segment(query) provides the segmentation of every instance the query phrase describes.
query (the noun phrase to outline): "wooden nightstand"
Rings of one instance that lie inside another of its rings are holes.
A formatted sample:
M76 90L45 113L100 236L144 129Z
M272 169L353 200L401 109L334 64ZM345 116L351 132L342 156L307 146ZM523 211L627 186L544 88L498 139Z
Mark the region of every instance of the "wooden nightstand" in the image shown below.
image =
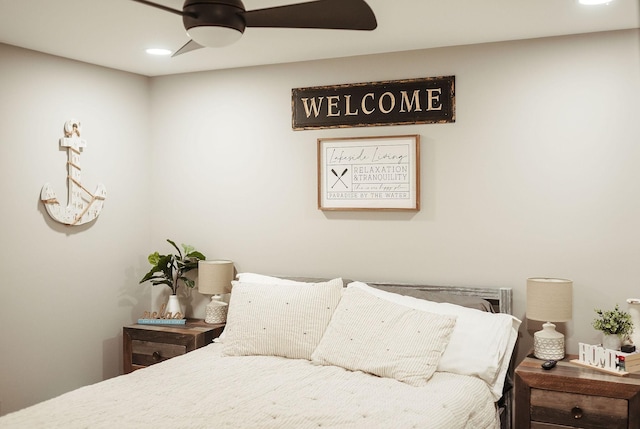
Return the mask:
M515 370L515 427L519 429L531 428L538 429L566 428L640 429L640 373L634 373L627 376L610 375L596 370L570 363L569 359L574 359L578 356L568 356L549 371L540 367L542 361L528 356Z
M222 333L225 324L207 324L199 319L188 319L186 325L143 325L137 324L123 327L123 369L126 374L133 371L183 354L209 344Z

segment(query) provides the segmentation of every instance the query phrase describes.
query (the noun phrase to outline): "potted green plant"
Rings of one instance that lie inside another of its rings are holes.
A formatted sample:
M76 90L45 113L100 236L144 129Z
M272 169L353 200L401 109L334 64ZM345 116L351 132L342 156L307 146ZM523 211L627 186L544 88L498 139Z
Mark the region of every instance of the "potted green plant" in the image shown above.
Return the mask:
M150 271L140 280L139 284L149 281L154 285L166 285L171 289L171 293L167 307L167 312L175 313L181 311L177 297L177 291L181 281L186 287L193 288L195 285L195 281L186 277L185 274L193 269L197 269L199 260L204 260L207 258L200 252L195 250L194 246L182 244L182 250L176 245L174 241L167 239L166 241L171 244L177 253L163 255L157 251L149 255L148 260L152 267Z
M595 329L603 332L603 346L608 349L619 350L623 341L633 332L633 325L630 313L620 310L617 303L613 311L603 311L599 309L594 309L598 317L593 320L592 325Z

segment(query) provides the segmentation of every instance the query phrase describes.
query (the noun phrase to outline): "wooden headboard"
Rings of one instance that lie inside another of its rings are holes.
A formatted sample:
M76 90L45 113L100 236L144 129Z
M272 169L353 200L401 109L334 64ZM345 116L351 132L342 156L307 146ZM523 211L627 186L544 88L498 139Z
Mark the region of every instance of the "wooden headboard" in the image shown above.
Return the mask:
M381 287L390 291L397 288L397 293L402 294L402 289L414 289L420 291L442 293L452 295L472 297L483 299L489 302L495 312L512 314L512 288L469 287L425 285L406 283L378 282L371 282L363 282L373 287ZM319 282L331 280L327 278L280 276L279 277L297 281L310 282ZM353 280L343 279L345 286Z
M445 293L451 295L474 297L486 300L491 304L495 312L512 314L512 288L461 287L453 286L437 286L412 284L392 283L364 282L373 287L383 287L388 290L392 290L394 288L398 288L398 293L402 293L402 288L409 288L429 292Z

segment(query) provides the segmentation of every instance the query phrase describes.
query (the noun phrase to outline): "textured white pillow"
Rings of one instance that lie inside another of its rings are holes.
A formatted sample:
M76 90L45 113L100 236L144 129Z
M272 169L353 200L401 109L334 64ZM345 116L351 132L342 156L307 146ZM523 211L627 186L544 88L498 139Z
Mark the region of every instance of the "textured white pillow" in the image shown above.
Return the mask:
M321 338L340 299L343 286L342 279L335 279L328 282L299 285L291 284L259 284L234 282L230 299L223 349L224 355L266 355L293 358L309 359Z
M457 321L447 347L444 352L438 364L437 371L454 373L479 377L489 385L496 400L501 397L505 378L517 336L520 320L508 314L483 312L478 310L447 303L439 303L396 294L371 287L361 282L351 282L346 289L356 288L398 304L433 313L453 315L457 316Z
M304 285L315 284L312 282L305 282L286 279L255 273L243 273L238 273L235 277L239 280L236 282L232 282L233 286L240 283L253 284L285 285ZM224 343L226 336L226 327L225 327L219 337L215 338L213 342L220 343Z
M414 386L424 386L433 375L455 325L456 317L430 313L399 305L356 288L350 288L345 291L324 335L311 357L313 363L324 365L335 365L354 371L361 371L388 378L393 378Z

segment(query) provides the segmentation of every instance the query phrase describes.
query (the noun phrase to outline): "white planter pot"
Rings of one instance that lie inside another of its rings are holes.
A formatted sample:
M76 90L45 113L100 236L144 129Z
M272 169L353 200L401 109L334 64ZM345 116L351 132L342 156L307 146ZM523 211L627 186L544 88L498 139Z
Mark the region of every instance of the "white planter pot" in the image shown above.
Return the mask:
M603 347L607 349L614 350L620 350L622 342L620 337L618 335L604 334L603 335Z
M182 311L180 303L178 298L177 295L170 295L167 304L165 312L166 313L168 318L168 313L171 313L172 318L178 313L182 314L182 317L184 317L184 313Z

